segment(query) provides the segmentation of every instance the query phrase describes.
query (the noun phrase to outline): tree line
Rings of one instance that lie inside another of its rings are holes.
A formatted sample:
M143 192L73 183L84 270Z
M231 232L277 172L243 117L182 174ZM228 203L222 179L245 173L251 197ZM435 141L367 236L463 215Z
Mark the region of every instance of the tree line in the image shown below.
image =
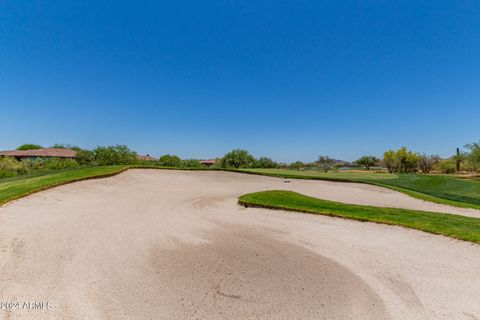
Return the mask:
M263 158L255 159L248 151L240 149L233 150L224 155L219 162L219 166L223 168L283 168L299 170L321 170L326 172L346 166L351 167L362 167L369 171L371 168L383 169L390 173L415 173L419 172L427 174L434 170L438 172L445 173L464 172L473 173L480 172L480 143L472 143L464 146L465 150L461 152L458 150L456 154L446 159L442 159L439 155L430 155L423 153L413 152L406 147L402 147L396 150L389 150L383 153L383 158L378 158L372 155L366 155L361 157L352 163L348 163L344 161L336 160L328 156L324 155L319 156L316 162L307 163L300 161L296 161L289 164L283 164L275 162L268 158Z
M466 144L463 151L457 149L457 153L445 160L436 155L430 155L414 152L405 147L386 151L381 159L371 155L364 155L352 163L337 160L325 155L319 156L316 162L308 163L296 161L289 164L279 163L267 157L256 158L246 150L240 149L235 149L226 153L223 157L217 159L211 167L216 168L282 168L300 170L321 170L325 172L344 166L362 167L367 170L384 168L390 173L412 173L421 172L427 174L433 170L444 173L465 172L480 172L480 143ZM75 150L77 154L77 159L62 159L58 158L40 159L42 158L17 160L11 157L0 157L0 177L10 176L27 173L33 170L46 169L62 169L81 166L130 165L142 165L181 168L199 168L206 167L197 159L182 159L176 155L166 154L155 160L140 160L137 153L124 145L100 146L92 150L83 149L76 146L63 144L54 144L53 148L67 148ZM38 149L43 147L35 144L23 144L16 149L21 150Z
M465 151L461 151L457 148L457 153L446 159L442 159L439 155L430 155L413 152L406 147L402 147L396 150L389 150L384 153L382 159L369 155L364 156L353 162L353 166L361 166L368 170L376 166L386 169L389 173L412 173L421 172L427 174L433 170L444 173L452 173L459 172L476 173L480 172L480 143L465 144ZM320 156L317 162L318 166L327 172L335 166L335 161L327 156ZM291 165L298 168L301 163L296 162Z

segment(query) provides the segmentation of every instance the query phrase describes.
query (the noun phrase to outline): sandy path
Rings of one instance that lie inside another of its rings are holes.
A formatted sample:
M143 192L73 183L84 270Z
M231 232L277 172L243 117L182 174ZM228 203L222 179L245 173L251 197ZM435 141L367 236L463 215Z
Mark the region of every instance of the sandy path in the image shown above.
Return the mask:
M243 193L267 189L290 189L313 195L355 201L369 194L372 201L382 201L379 196L407 198L412 206L417 200L381 188L359 185L364 190L356 190L354 185L312 181L294 181L287 183L275 178L220 172L196 172L149 170L131 170L111 178L79 182L38 193L0 208L0 302L17 301L43 301L51 303L51 310L0 310L4 319L458 319L480 319L480 246L403 228L311 215L238 207L236 197Z

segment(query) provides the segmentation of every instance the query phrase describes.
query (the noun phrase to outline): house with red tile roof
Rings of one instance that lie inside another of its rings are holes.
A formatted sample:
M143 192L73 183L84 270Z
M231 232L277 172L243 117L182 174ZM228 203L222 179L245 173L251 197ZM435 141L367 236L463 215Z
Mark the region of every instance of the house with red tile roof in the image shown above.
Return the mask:
M217 163L217 159L209 159L205 160L201 160L199 161L202 165L211 166L215 165Z
M153 161L157 160L156 158L151 156L148 154L146 155L137 155L137 159L143 161Z
M30 158L62 158L73 159L77 157L77 153L75 150L64 148L40 148L42 149L22 150L14 150L0 151L0 157L4 157L8 156L16 158L18 160Z

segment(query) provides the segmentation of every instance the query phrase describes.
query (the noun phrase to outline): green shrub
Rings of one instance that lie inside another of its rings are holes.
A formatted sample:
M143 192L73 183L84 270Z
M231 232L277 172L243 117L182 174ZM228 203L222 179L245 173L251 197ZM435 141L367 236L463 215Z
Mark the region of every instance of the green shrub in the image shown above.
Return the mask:
M198 160L194 159L187 159L182 161L182 167L189 168L201 168L202 166L202 165Z
M14 158L12 157L8 157L1 157L0 160L0 170L7 171L16 171L16 167L17 167L19 162Z
M52 159L48 159L43 162L43 168L46 169L63 169L76 167L80 166L78 162L72 159L50 158Z
M466 145L467 148L471 150L467 157L468 167L469 171L473 172L478 171L476 172L480 171L480 142L478 143L474 143Z
M76 161L81 165L92 165L95 163L96 159L94 151L86 150L80 149L82 150L78 150L76 155L77 155Z
M0 178L15 176L16 174L16 173L12 171L8 171L6 170L0 169Z
M134 164L137 160L137 156L136 152L132 151L125 145L116 145L114 146L102 147L98 147L93 150L97 164L100 165L123 165Z
M160 166L175 167L181 167L182 165L182 160L178 157L179 156L166 154L166 155L161 156L158 161L158 162Z
M420 159L419 155L409 150L405 146L397 150L390 150L384 153L384 157L383 161L389 173L413 173L417 172Z
M239 168L241 167L246 168L251 167L255 164L255 159L248 151L240 149L235 149L225 154L223 158L220 161L220 166L223 168Z
M454 173L456 170L456 165L455 161L451 159L446 159L448 160L441 160L438 164L438 168L442 173L447 174Z
M40 158L36 158L34 159L25 159L21 160L24 161L27 166L32 170L43 169L44 159Z
M3 177L19 175L29 173L30 169L27 163L23 161L19 161L12 157L1 157L0 160L0 177Z
M271 159L267 157L261 157L255 161L253 166L256 168L277 168L278 166L278 164Z
M468 158L462 162L460 167L461 171L465 171L471 173L480 172L480 168L479 164L471 159L472 158Z
M374 156L370 155L366 155L355 161L355 164L360 166L364 166L367 170L370 170L370 168L376 165L380 162L380 160Z
M291 169L295 169L298 170L303 169L307 166L306 165L304 162L300 161L296 161L294 162L289 164L287 167Z

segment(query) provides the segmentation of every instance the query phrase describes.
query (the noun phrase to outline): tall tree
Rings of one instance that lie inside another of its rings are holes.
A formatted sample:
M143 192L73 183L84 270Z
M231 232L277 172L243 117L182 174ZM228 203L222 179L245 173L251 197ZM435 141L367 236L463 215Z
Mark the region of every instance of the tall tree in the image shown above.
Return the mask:
M335 162L335 160L327 156L326 156L320 155L322 156L319 156L317 163L323 170L326 173L334 166Z
M249 167L253 166L255 162L255 158L247 151L242 149L234 149L224 155L220 162L221 167L226 168L230 168Z
M370 156L364 156L359 159L355 161L358 165L365 166L366 170L370 170L370 168L376 165L380 160L374 156Z

